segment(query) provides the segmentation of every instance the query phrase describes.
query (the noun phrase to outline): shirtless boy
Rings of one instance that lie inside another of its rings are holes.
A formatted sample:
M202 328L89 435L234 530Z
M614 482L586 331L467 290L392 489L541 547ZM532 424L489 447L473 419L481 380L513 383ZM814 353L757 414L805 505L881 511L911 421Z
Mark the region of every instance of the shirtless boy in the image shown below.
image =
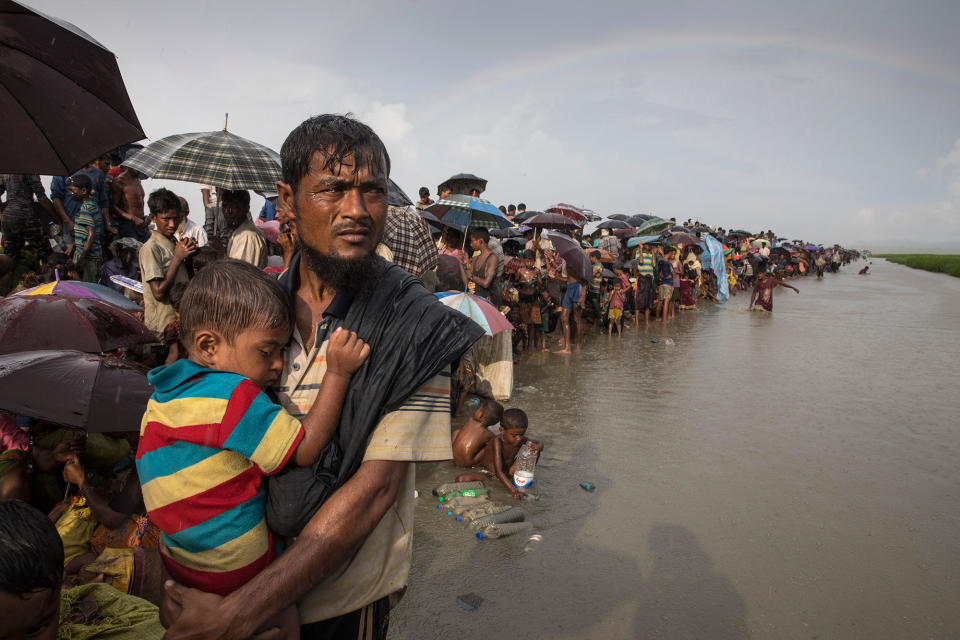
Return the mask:
M473 443L473 448L459 451L455 441L454 446L454 459L475 460L478 465L497 478L515 499L522 499L524 492L514 486L512 479L517 455L521 447L528 441L533 443L536 449L538 458L543 449L542 442L525 437L528 422L527 415L520 409L513 408L503 411L499 436L494 436L488 432L489 438L477 438ZM488 479L488 475L474 473L458 476L456 482Z
M484 451L489 441L495 438L494 434L488 428L500 422L503 412L503 407L499 403L489 399L481 399L480 404L473 415L464 424L462 428L452 431L453 460L456 465L463 467L470 467L482 465Z
M142 176L135 169L127 168L125 172L116 178L111 184L110 195L111 212L118 221L118 236L123 237L132 237L144 243L150 236L149 221L144 215L145 193L141 182Z

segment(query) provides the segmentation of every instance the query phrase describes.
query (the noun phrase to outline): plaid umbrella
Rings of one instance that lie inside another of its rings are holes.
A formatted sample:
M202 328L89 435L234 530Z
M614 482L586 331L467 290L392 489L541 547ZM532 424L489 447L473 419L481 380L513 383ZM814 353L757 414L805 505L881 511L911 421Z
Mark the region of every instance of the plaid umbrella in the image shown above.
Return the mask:
M491 229L512 227L513 223L502 215L498 209L490 202L486 200L469 196L453 194L429 206L424 210L436 216L442 223L458 225L465 227L471 226Z
M427 228L426 221L411 210L413 208L389 206L384 228L383 241L393 252L393 262L414 276L419 277L426 271L436 268L438 252Z
M276 184L281 178L280 155L269 148L224 130L219 131L179 134L160 139L134 154L123 162L123 166L131 167L151 178L176 180L212 185L230 190L249 189L267 192L276 192Z

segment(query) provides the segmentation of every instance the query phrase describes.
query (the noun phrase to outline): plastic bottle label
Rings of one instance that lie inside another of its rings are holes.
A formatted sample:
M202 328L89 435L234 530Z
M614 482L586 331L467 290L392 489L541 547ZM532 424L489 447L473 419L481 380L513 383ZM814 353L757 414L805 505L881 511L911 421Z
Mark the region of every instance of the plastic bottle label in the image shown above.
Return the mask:
M521 471L519 470L515 472L514 479L514 485L521 488L529 486L533 483L534 474L529 471Z

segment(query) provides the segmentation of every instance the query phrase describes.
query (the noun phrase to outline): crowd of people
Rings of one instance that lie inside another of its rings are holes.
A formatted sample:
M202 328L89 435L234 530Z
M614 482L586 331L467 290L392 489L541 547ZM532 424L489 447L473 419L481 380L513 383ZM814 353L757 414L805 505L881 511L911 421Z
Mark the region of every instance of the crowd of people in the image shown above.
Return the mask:
M605 229L586 235L579 226L566 233L589 261L590 278L575 269L539 227L491 233L488 227L435 224L422 215L433 203L426 187L412 206L389 204L389 154L372 129L346 116L317 116L296 127L281 149L283 179L254 220L248 191L204 187L205 225L193 224L186 200L164 187L145 194L140 173L123 167L120 153L99 158L72 176L52 179L48 196L38 176L3 176L3 249L0 278L3 295L57 279L102 283L143 306L139 316L155 341L110 355L148 365L153 390L141 424L119 424L109 433L91 433L0 408L0 606L8 593L32 602L14 629L56 638L58 624L84 622L84 606L115 611L113 619L148 636L162 632L157 603L169 638L243 638L276 626L288 637L385 637L390 606L402 595L412 560L414 462L453 459L461 466L483 466L518 499L523 493L510 485L507 472L526 436L527 414L483 399L461 430L451 430L451 416L477 388L477 348L485 340L506 339L511 356L556 345L559 355L580 350L585 323L611 333L675 317L724 292L752 289L758 306L772 310L771 290L785 280L837 269L857 256L845 250L777 246L774 233L737 235L688 223L726 242L722 273L704 266L699 242L674 247L666 237L638 244ZM466 291L505 314L515 331L487 337L475 322L439 302L434 293ZM505 219L526 212L524 204L502 208ZM499 438L488 430L500 422Z

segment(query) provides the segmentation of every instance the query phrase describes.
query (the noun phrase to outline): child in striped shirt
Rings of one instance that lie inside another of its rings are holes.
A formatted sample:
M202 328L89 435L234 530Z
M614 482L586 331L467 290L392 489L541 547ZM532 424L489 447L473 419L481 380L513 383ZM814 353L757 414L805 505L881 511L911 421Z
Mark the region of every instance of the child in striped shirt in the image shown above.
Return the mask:
M334 433L350 379L368 357L370 348L352 332L339 330L331 337L326 355L327 371L311 409L300 422L262 391L279 379L283 364L283 351L291 335L294 319L289 298L278 282L248 263L230 259L217 261L200 271L187 287L181 303L180 335L189 357L151 371L147 377L155 389L142 421L136 461L149 518L163 531L161 553L167 573L180 584L225 596L249 581L276 557L280 540L266 525L264 476L279 472L291 460L298 466L312 465ZM298 637L296 607L291 607L265 626L281 626L285 637Z

